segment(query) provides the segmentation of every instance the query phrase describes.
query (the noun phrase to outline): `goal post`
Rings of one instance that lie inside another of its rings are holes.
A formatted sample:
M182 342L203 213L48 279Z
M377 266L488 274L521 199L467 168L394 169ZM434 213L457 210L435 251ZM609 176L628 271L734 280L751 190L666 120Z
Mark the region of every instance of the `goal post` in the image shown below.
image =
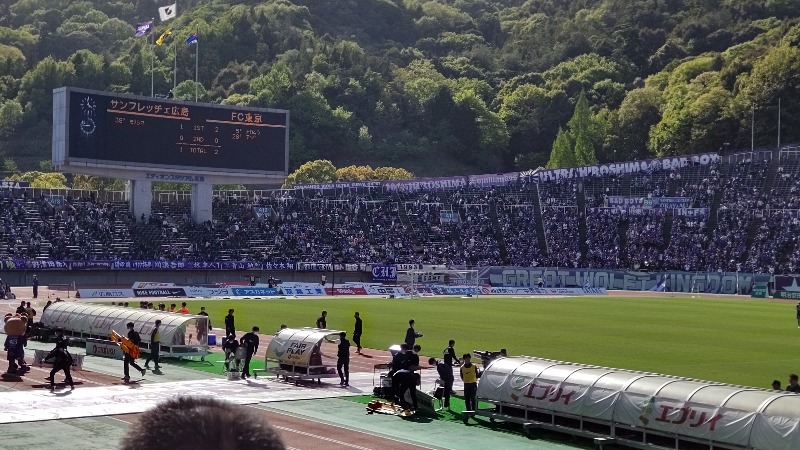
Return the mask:
M410 270L401 270L397 272L398 284L402 286L410 297L416 297L438 295L454 295L478 297L480 293L480 284L477 270L471 269L414 269Z

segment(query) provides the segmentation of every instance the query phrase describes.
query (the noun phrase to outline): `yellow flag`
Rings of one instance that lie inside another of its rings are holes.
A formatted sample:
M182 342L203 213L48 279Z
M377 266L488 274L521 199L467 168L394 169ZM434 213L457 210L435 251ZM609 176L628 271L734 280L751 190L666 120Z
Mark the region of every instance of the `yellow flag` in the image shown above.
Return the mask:
M171 35L171 29L166 29L168 30L164 31L156 41L156 45L162 45L164 41L164 39L170 35Z

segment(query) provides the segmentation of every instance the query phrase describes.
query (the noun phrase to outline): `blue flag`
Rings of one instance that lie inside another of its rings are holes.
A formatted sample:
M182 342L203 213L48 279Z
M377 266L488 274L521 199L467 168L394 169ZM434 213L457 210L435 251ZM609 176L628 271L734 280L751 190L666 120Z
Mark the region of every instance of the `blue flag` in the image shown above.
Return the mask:
M190 45L192 44L196 44L198 42L198 38L195 32L192 35L187 38L185 42Z
M137 25L135 35L138 36L143 36L148 34L152 31L153 23L152 21L146 21L148 22L144 22Z

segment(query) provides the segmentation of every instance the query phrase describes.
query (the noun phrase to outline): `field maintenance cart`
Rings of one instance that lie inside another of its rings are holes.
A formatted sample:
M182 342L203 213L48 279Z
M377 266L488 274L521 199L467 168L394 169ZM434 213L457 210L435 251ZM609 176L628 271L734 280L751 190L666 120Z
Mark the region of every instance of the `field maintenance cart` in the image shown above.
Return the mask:
M322 360L321 348L323 341L333 342L339 338L340 331L336 330L313 328L306 328L298 329L286 328L279 331L271 340L266 351L265 366L264 370L253 370L253 375L257 378L258 373L265 373L287 381L291 379L297 384L301 381L316 379L319 384L323 378L339 378L334 366L325 365Z

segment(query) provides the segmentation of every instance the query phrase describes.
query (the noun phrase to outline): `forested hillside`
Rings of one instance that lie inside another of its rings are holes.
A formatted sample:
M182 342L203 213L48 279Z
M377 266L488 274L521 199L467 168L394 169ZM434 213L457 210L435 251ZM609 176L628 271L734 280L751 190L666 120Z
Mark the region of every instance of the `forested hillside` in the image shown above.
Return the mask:
M151 57L155 67L155 93L166 94L173 86L173 65L177 54L177 97L194 98L194 48L183 41L194 32L198 38L200 92L203 101L291 109L291 169L313 159L329 159L339 166L366 164L407 168L419 176L492 172L532 168L546 164L560 128L566 130L582 91L590 110L589 138L582 145L591 145L600 161L750 146L750 119L754 116L756 145L776 145L778 99L782 99L783 142L800 140L800 21L800 0L272 0L268 1L178 0L178 17L162 24L156 8L173 0L11 0L0 3L0 154L28 170L50 155L51 89L64 85L150 95ZM135 37L135 25L156 17L150 37ZM168 28L173 32L160 47L151 43Z

